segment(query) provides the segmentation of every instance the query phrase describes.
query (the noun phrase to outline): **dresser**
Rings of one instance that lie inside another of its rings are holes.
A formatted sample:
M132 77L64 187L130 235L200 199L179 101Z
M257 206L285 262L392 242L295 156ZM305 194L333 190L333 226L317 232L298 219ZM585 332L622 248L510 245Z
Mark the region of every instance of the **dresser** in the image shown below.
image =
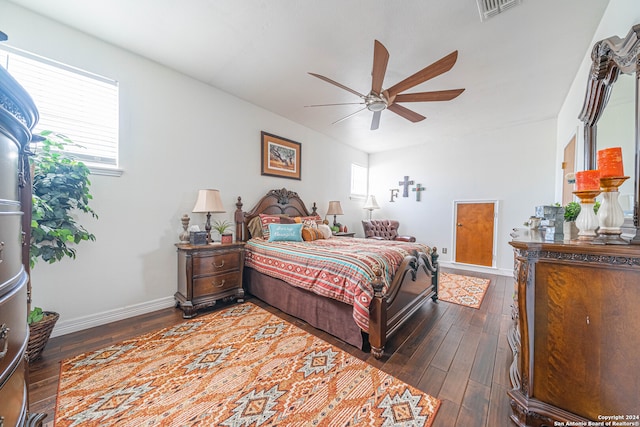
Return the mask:
M175 294L176 303L183 311L183 318L189 318L194 317L200 309L211 307L219 300L244 300L244 291L242 285L242 277L244 265L244 242L202 245L176 244L178 260L178 290Z
M640 245L604 245L536 242L526 236L515 233L512 243L515 255L515 283L512 316L513 321L508 333L508 340L514 355L510 371L510 376L513 389L508 392L512 410L511 419L517 426L604 425L605 420L630 423L616 425L640 425L640 284ZM589 425L589 421L602 423Z
M27 152L27 146L31 139L31 130L37 121L38 117L36 108L29 96L4 68L0 66L0 426L37 425L42 419L38 416L29 418L28 403L27 360L25 356L28 342L29 331L26 321L27 317L28 263L28 244L22 244L28 241L31 214L30 189L30 181ZM21 204L21 198L26 202Z

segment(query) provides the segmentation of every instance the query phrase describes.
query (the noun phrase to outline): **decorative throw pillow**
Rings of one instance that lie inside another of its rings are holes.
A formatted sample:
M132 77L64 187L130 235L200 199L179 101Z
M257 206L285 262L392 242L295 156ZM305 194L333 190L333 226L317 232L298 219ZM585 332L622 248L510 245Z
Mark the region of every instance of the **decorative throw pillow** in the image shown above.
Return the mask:
M263 238L261 218L259 216L255 216L257 217L252 218L247 225L248 230L252 238Z
M294 217L295 222L298 223L302 223L306 222L306 221L315 223L322 222L322 218L318 215L314 215L316 216L302 216Z
M317 227L317 229L323 233L323 235L324 239L328 239L332 237L332 231L329 225L325 224L318 224Z
M271 223L268 225L269 231L269 235L268 242L281 241L294 241L298 242L302 241L301 231L303 226L302 224L289 224Z
M262 236L263 239L268 240L270 231L269 228L269 224L281 224L281 215L273 215L259 214L260 222L261 220Z
M323 232L317 228L315 228L304 226L302 229L302 237L304 241L312 241L325 238Z

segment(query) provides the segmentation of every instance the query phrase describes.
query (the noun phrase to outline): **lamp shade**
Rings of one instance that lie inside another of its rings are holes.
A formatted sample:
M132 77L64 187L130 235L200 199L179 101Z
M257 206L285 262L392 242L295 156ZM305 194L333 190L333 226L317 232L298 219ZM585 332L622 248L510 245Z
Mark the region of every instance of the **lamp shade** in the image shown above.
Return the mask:
M371 211L376 209L380 209L380 207L377 203L375 196L371 195L369 195L366 200L365 204L362 209L366 209Z
M197 213L221 213L225 212L224 205L223 207L219 190L213 189L206 189L204 190L199 190L198 197L192 212Z
M327 211L327 215L343 215L343 212L339 201L329 201L329 206Z

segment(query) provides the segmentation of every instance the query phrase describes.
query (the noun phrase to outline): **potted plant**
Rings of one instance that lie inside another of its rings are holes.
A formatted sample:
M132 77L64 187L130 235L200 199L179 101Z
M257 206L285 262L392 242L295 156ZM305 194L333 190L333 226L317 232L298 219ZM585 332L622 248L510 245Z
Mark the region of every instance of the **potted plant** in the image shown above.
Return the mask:
M212 225L212 229L216 230L221 237L221 243L232 243L232 233L226 231L234 225L228 221L224 220L215 220Z
M565 207L564 216L564 227L563 231L566 239L576 239L578 235L579 231L575 223L581 209L581 205L577 202L573 201L568 203ZM600 206L600 202L596 201L593 208L595 214L597 214Z
M88 204L92 197L89 190L90 184L88 167L64 151L65 146L77 145L66 136L49 131L40 132L42 139L30 160L32 181L32 212L29 263L32 269L38 260L53 263L67 257L75 259L76 255L75 245L84 240L94 241L96 237L81 226L75 214L77 210L88 214L97 219L97 215ZM30 337L28 347L28 357L31 362L39 357L47 342L59 315L53 312L44 311L38 306L29 311L28 322L30 329Z
M571 201L565 206L564 213L564 218L563 231L565 240L569 240L576 239L579 231L575 223L581 209L580 203Z

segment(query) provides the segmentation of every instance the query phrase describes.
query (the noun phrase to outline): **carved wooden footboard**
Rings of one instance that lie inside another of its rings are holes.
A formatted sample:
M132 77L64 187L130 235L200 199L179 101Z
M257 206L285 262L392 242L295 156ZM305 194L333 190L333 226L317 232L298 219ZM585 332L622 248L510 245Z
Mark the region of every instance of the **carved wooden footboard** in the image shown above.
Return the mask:
M382 282L379 275L372 284L374 291L374 298L370 304L369 339L372 354L378 359L382 356L387 339L401 327L429 297L436 303L438 296L438 287L439 269L437 249L434 247L429 255L423 252L415 253L411 256L405 257L392 282L387 294L382 294Z
M369 307L369 327L368 336L371 352L376 358L382 357L387 339L395 332L419 309L422 304L430 298L436 303L438 295L438 254L436 248L432 248L431 253L417 252L404 258L393 279L386 294L382 293L383 283L379 272L372 284L374 292L374 297ZM236 240L245 241L251 237L247 226L250 221L261 213L272 214L286 214L290 216L307 216L316 214L315 202L310 212L296 193L284 189L272 190L262 197L251 211L245 213L242 209L243 205L241 197L237 198L235 218L236 226ZM331 312L326 315L331 316Z

